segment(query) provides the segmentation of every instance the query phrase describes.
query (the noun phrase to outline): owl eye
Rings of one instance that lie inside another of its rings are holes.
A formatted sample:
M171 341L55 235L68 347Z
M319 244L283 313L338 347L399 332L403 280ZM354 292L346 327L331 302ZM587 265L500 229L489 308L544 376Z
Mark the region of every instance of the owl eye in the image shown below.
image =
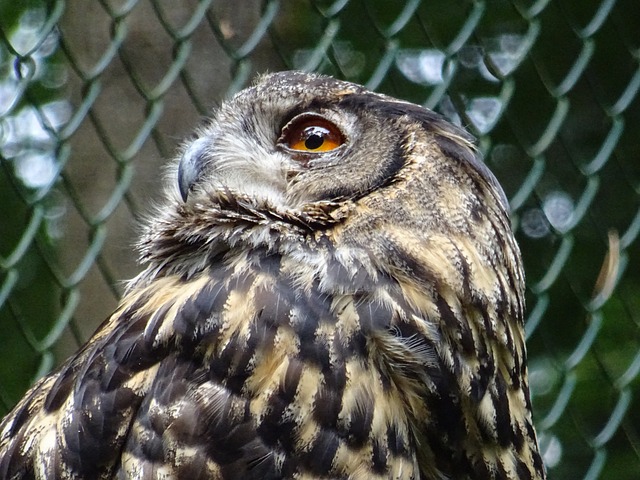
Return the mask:
M333 150L344 144L344 138L342 133L337 126L324 118L314 115L303 115L295 118L284 127L282 134L278 142L293 150L303 152L324 152Z

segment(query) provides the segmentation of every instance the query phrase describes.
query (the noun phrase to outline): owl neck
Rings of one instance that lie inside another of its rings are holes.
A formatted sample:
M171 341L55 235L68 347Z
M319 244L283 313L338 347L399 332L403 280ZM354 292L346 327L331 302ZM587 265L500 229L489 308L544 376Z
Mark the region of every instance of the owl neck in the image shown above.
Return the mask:
M190 278L210 265L228 255L249 250L261 250L271 254L286 254L291 251L298 250L312 238L341 222L348 214L351 205L346 202L319 201L307 204L298 210L285 210L269 204L256 204L252 199L227 192L215 192L202 199L179 204L161 211L148 223L138 244L140 263L148 265L145 271L131 282L131 286L140 282L147 283L158 277L176 275Z

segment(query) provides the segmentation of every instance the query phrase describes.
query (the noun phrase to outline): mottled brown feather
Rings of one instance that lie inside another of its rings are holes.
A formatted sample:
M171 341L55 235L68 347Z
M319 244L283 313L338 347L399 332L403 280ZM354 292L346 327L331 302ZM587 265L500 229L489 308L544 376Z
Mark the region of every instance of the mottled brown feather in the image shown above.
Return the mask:
M531 418L523 328L524 278L519 252L511 231L504 192L476 153L469 135L427 109L319 75L285 72L266 76L225 104L182 150L178 166L172 170L163 205L150 217L139 246L145 270L132 281L118 309L75 356L34 386L0 425L0 478L21 478L368 479L543 479L545 475ZM285 126L302 114L320 116L339 130L345 143L326 153L292 151L283 139Z

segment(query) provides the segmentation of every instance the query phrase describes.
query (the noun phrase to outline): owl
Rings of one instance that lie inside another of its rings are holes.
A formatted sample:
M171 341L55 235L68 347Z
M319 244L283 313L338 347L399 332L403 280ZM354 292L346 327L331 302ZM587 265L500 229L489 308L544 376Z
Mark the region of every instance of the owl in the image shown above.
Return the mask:
M0 479L415 479L543 479L545 475L531 415L523 328L524 276L519 251L512 234L504 192L478 155L471 136L428 109L328 77L298 72L268 74L221 106L182 148L168 178L162 202L150 215L138 245L143 271L129 283L119 306L78 353L36 384L0 425Z

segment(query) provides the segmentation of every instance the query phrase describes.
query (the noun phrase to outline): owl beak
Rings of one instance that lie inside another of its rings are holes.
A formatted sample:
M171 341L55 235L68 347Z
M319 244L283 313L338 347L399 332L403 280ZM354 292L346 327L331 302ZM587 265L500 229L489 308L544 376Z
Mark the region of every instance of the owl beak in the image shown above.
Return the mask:
M198 179L206 164L206 154L210 144L210 139L206 138L199 138L192 143L184 152L178 164L178 187L183 201L186 202L191 188Z

